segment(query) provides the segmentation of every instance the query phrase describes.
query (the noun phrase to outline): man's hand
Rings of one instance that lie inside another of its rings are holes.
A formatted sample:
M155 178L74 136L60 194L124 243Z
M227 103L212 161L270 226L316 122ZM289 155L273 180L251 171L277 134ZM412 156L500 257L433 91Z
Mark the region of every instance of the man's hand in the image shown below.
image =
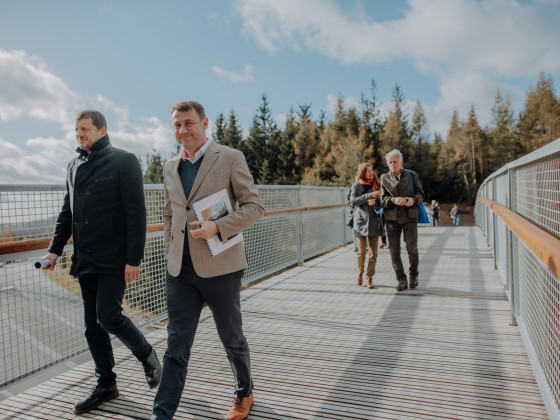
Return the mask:
M200 238L204 239L208 239L217 234L219 231L217 224L213 221L195 221L188 224L194 228L190 230L190 234L196 239Z
M414 199L411 197L406 197L405 200L406 200L404 204L404 206L410 207L414 205Z
M411 197L395 197L394 201L396 205L403 206L412 207L410 206L414 205L414 199Z
M52 271L57 263L58 255L57 255L53 253L48 253L40 260L50 260L52 264L42 269L46 270L50 270Z
M126 264L125 267L125 283L129 283L133 282L139 278L140 272L140 266L133 266Z

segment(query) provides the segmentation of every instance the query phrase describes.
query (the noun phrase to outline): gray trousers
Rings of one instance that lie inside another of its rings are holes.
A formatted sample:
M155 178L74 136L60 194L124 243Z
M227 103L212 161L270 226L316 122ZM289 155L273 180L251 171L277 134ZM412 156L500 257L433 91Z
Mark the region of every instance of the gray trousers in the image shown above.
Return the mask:
M228 357L234 376L234 391L240 399L252 394L253 385L250 367L250 356L248 343L242 331L242 322L240 306L240 289L243 270L236 272L209 278L201 278L195 273L190 257L184 256L182 270L178 277L166 274L166 293L168 308L168 346L164 356L161 382L154 400L152 419L172 419L178 406L185 384L190 353L203 305L206 303L212 312L218 334Z
M386 231L389 244L389 248L393 267L396 275L397 281L407 282L407 277L403 267L401 256L401 232L404 236L404 240L408 254L409 260L409 273L410 277L418 277L418 270L419 260L417 244L418 232L417 221L402 224L392 221L386 220Z

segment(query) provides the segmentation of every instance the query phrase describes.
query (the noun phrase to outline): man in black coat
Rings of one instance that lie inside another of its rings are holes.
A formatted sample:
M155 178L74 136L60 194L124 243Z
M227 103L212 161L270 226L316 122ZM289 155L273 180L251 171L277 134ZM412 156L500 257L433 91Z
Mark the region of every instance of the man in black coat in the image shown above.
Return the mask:
M146 211L141 167L135 155L114 147L110 144L105 117L99 111L81 111L76 118L76 134L79 156L71 160L68 166L66 184L66 194L47 255L42 258L51 261L49 269L53 269L69 238L73 237L74 250L70 274L78 278L82 294L86 330L85 335L95 366L95 374L98 382L91 395L76 403L73 410L78 414L91 411L104 402L117 397L119 393L116 383L116 375L113 371L114 359L109 333L113 334L127 346L143 365L147 382L150 388L158 387L161 375L161 367L154 350L131 320L122 314L122 302L126 284L138 279L144 251L146 232Z

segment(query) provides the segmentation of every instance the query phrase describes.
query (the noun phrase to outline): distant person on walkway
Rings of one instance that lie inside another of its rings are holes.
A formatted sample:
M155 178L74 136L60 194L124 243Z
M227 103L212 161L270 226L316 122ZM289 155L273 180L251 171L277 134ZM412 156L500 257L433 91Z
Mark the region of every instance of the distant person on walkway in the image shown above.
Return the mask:
M432 214L433 226L439 226L440 224L439 211L439 204L436 200L432 200L431 205Z
M400 255L401 239L401 232L404 236L409 259L410 288L412 289L418 286L418 269L419 261L417 245L418 230L417 225L419 212L418 204L423 202L424 194L418 175L413 171L402 168L404 162L402 154L399 150L393 150L385 156L390 172L381 175L381 199L384 210L387 234L392 262L398 282L397 291L403 291L408 287L407 278Z
M374 287L372 278L375 274L375 269L377 257L377 251L378 237L383 235L383 228L380 211L381 207L379 185L379 181L377 176L370 165L363 163L359 165L357 173L357 181L352 185L351 190L349 204L354 209L353 224L353 231L358 247L358 276L356 280L358 286L362 285L366 253L366 251L369 255L367 269L367 287L372 290Z
M453 226L457 227L460 226L460 217L461 211L457 204L455 203L453 206L453 207L450 212L450 214L452 218L453 224Z
M164 165L164 241L167 260L166 289L168 312L168 332L167 349L164 356L161 384L155 397L151 420L172 419L178 407L185 384L191 350L203 305L207 304L212 313L218 334L228 357L234 377L234 403L226 419L235 420L247 418L253 402L253 382L251 372L249 346L243 333L240 300L241 279L247 264L246 251L242 241L212 257L207 240L216 235L224 244L258 221L264 215L264 208L242 152L216 143L206 137L208 122L203 106L196 101L184 101L172 106L171 119L176 140L182 148L181 152ZM193 204L225 189L234 212L213 221L198 221Z
M134 355L143 364L146 380L150 388L158 387L161 375L161 367L154 350L130 319L122 314L122 301L127 283L133 282L139 278L140 264L143 257L146 234L146 211L141 167L136 156L123 150L111 147L105 118L99 111L81 111L77 116L75 129L79 156L70 161L67 172L65 197L48 252L42 259L51 260L50 271L54 268L68 240L72 234L74 249L70 274L78 278L83 300L85 324L85 336L94 362L97 385L89 396L75 404L74 411L79 414L89 412L104 402L116 398L119 394L113 369L115 364L109 332L114 334Z

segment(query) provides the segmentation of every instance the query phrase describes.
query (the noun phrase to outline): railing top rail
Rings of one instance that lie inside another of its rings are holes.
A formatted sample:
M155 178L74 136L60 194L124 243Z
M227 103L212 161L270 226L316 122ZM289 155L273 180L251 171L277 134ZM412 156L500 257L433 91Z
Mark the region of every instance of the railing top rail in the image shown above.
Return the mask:
M27 192L50 191L64 191L66 187L64 184L0 184L0 192ZM295 189L306 190L347 190L347 187L327 187L315 186L293 185L259 185L256 186L262 189L275 190L282 189L291 190ZM163 189L163 184L144 184L144 190L158 190Z
M557 277L560 277L560 240L554 236L533 223L504 206L494 201L484 198L478 198L477 204L482 203L486 205L504 221L511 230Z
M65 191L66 188L64 184L0 184L0 192L33 192L56 191Z
M0 243L0 255L4 255L36 250L47 248L52 238L41 238L39 239L35 239ZM265 211L264 216L271 216L291 213L312 211L338 208L348 206L346 204L337 204L291 208ZM147 233L163 231L164 227L164 223L147 224ZM72 238L70 238L68 244L72 244Z

